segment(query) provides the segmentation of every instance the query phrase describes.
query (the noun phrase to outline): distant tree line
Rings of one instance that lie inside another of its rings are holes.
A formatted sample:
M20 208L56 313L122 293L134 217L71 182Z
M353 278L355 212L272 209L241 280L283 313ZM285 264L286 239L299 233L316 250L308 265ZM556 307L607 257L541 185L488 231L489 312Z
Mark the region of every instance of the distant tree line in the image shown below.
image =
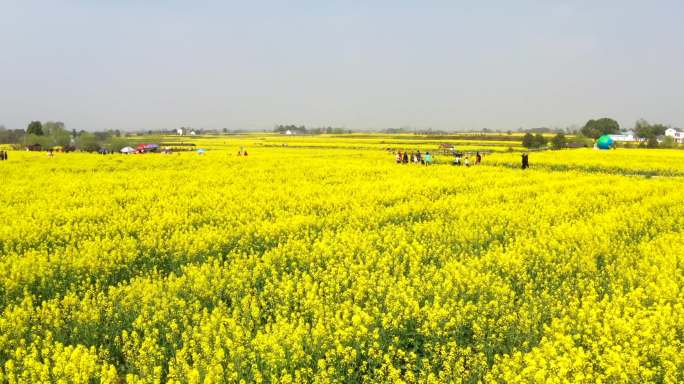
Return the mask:
M559 149L564 148L570 145L575 146L587 146L595 140L604 135L611 135L620 134L621 129L619 124L615 119L605 117L597 119L590 119L578 132L573 132L574 136L570 139L564 135L562 131L553 130L546 128L539 128L528 130L522 139L522 145L527 148L540 148L549 146L554 149ZM637 146L645 148L673 148L677 146L675 140L670 137L665 137L659 140L665 133L668 127L662 124L651 124L643 119L639 119L635 124L633 129L634 135L638 140ZM549 140L541 134L543 133L553 133L558 132ZM625 146L630 146L630 144L619 144Z
M522 146L526 148L539 148L547 146L548 141L546 137L544 137L542 133L533 134L529 132L523 136L522 141Z
M48 121L44 123L37 121L31 121L25 129L16 129L10 130L0 125L0 143L13 145L18 148L33 147L39 147L43 149L51 149L60 148L67 152L76 150L94 152L103 149L110 151L117 151L126 146L135 145L137 141L134 134L123 135L120 130L113 130L94 132L68 130L63 122L57 121ZM148 135L145 140L153 140Z
M288 125L276 125L272 131L283 134L287 133L288 131L293 134L348 134L353 132L349 129L343 128L323 127L311 128L307 128L303 125L298 126L293 124Z

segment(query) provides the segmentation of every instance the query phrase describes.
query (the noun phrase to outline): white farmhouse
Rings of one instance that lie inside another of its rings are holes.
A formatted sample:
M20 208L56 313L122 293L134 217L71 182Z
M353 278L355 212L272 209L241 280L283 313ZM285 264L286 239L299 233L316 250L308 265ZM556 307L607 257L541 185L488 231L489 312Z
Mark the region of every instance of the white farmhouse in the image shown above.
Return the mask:
M185 132L184 128L178 128L177 131L177 135L182 136L186 133Z
M676 128L667 128L665 132L665 136L669 137L673 137L674 139L677 143L684 143L684 130Z
M639 137L638 139L633 131L625 131L627 132L622 132L618 134L609 135L611 139L615 142L634 142L639 141Z

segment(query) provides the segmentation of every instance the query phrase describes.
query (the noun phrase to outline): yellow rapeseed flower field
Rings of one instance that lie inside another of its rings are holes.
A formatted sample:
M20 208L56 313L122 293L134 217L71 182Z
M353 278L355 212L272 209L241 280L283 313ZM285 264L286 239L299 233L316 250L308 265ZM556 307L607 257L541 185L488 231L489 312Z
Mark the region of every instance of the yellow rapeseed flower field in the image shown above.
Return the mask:
M203 156L196 153L132 155L58 154L51 159L43 153L10 152L10 160L0 165L0 383L62 382L67 383L360 383L565 383L684 383L684 151L627 149L610 151L570 150L531 154L529 170L519 170L520 154L503 151L484 156L483 164L466 168L448 165L450 159L437 156L435 166L398 165L380 141L359 144L363 138L327 148L251 136L240 139L198 139L199 145L209 149ZM248 146L249 156L235 156L240 145Z

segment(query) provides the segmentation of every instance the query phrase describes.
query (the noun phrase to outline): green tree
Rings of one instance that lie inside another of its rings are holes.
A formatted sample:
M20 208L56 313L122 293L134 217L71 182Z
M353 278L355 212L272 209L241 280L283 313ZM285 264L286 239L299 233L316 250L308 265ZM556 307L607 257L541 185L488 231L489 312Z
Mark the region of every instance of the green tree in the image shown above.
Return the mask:
M97 151L101 148L100 143L97 137L93 133L85 132L80 134L76 140L76 148L82 151L93 152Z
M642 138L646 138L650 136L650 124L644 119L640 119L635 122L634 128L634 132L636 136Z
M42 126L42 130L44 135L49 135L51 134L53 130L63 130L65 127L64 123L59 121L54 122L52 121L47 121L49 122L45 122Z
M525 134L522 139L522 146L526 148L531 148L534 144L534 136L530 133L529 132Z
M659 144L656 137L654 136L650 136L647 141L647 145L646 143L647 148L658 148L659 146Z
M61 126L56 126L50 129L49 137L51 138L51 141L54 146L68 147L71 142L71 136L69 132L65 129L63 125Z
M677 144L674 138L669 136L666 136L663 140L663 141L660 145L660 147L665 148L673 148L677 147Z
M566 136L562 133L558 133L558 134L554 136L551 140L551 144L554 149L561 149L566 147L567 143Z
M667 128L667 126L660 124L651 124L647 121L643 119L639 119L635 124L634 130L637 137L642 138L647 138L664 135Z
M33 121L28 124L28 126L26 132L27 134L32 135L42 136L44 133L42 127L42 125L40 121Z
M106 143L102 145L113 152L118 152L123 148L129 146L133 146L135 145L128 140L128 139L120 137L114 137L109 138Z
M38 144L43 148L49 148L53 146L52 142L50 138L44 135L30 134L25 134L23 138L23 144L26 146Z
M7 129L3 126L0 126L0 144L13 144L20 143L22 138L24 135L24 131L20 129L16 129L12 130Z
M603 135L608 134L614 134L619 133L620 129L619 124L614 119L608 118L601 118L596 120L590 119L580 131L582 135L595 139Z
M533 147L538 148L540 148L546 146L547 142L547 140L543 135L542 133L538 133L534 135L533 146Z

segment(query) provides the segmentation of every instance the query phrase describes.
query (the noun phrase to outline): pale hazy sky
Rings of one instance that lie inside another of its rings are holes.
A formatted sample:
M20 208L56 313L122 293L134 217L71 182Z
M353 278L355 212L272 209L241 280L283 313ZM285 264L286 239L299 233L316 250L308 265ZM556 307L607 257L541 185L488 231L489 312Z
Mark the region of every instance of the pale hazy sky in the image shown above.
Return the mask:
M70 128L91 130L110 129L129 130L171 128L188 125L199 128L270 129L277 123L371 129L406 126L439 129L513 129L524 127L581 125L589 118L611 116L630 128L637 118L684 127L684 1L302 1L44 0L0 0L0 123L9 128L23 128L31 120L62 120Z

